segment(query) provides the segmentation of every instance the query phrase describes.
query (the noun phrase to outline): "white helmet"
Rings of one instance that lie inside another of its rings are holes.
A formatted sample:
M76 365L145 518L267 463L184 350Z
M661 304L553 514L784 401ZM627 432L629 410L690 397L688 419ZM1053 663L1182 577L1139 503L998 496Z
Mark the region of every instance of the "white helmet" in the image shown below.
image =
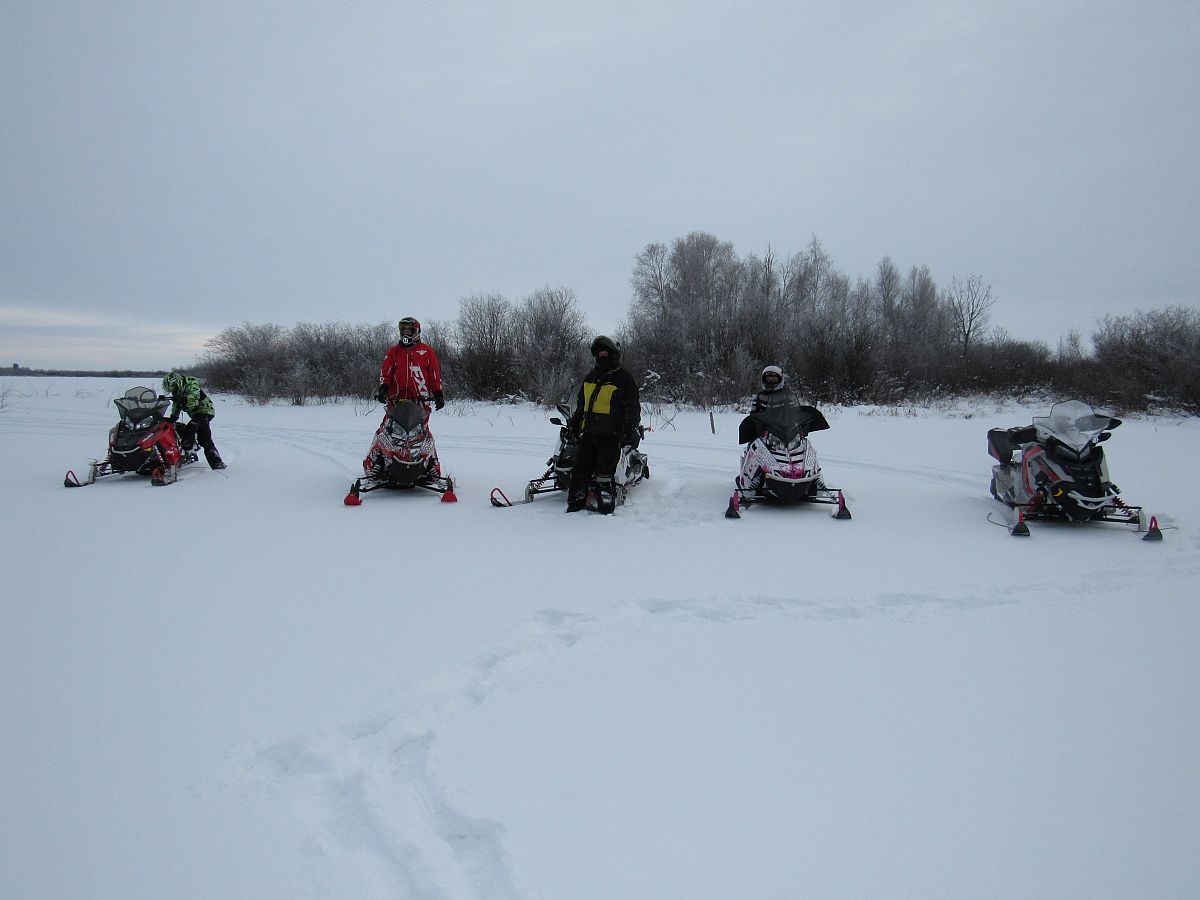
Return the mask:
M760 382L761 390L765 392L773 392L783 387L786 382L786 377L780 367L773 365L769 365L764 368L760 376Z

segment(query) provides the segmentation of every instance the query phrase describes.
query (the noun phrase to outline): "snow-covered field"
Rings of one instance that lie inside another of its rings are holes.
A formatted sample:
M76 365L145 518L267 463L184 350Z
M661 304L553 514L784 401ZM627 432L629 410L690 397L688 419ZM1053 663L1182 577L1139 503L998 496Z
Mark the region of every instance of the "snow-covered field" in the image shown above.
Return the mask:
M357 509L341 505L380 414L360 406L258 407L218 396L214 435L230 469L190 468L169 488L125 476L66 491L62 474L101 453L127 380L0 378L0 592L0 896L19 898L307 897L376 898L1200 897L1200 537L1200 421L1128 419L1106 446L1114 479L1167 527L1163 543L1144 542L1128 527L1035 525L1024 540L989 522L1007 512L988 497L987 428L1020 424L1048 409L982 404L931 410L826 409L832 428L816 436L828 481L845 488L854 520L834 521L826 508L750 508L739 522L722 518L738 457L735 414L684 412L646 437L653 475L614 516L565 515L559 496L500 511L486 499L496 484L513 496L543 468L556 433L540 408L455 404L432 418L444 467L457 478L457 505L427 493L371 493Z

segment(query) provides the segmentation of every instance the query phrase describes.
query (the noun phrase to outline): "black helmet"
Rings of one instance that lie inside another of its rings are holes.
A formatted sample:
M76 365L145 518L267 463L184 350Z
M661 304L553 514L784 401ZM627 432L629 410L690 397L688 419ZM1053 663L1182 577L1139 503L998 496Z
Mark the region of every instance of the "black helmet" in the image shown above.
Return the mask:
M412 317L405 317L399 321L398 326L400 335L399 340L401 344L407 347L411 347L420 341L421 333L421 326L419 321Z
M599 361L602 350L607 354L607 358L613 366L619 364L621 356L621 343L605 335L599 335L593 341L590 348L591 355Z

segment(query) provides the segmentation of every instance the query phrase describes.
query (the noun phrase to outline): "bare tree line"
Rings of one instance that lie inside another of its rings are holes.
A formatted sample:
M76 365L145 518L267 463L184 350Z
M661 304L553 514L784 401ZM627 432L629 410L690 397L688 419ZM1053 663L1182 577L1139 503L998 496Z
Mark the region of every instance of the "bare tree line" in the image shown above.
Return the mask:
M1092 337L1090 353L1077 331L1061 339L1056 353L1040 341L1018 340L989 325L996 300L991 287L980 275L955 276L941 289L926 265L902 271L887 257L878 264L872 278L853 280L838 271L817 238L786 260L768 251L739 258L732 245L700 231L666 244L650 243L634 259L628 315L617 336L624 342L626 365L642 380L648 400L708 405L736 402L754 390L763 365L781 364L800 393L817 402L907 402L968 393L1059 393L1125 409L1164 406L1200 413L1200 312L1180 307L1103 320ZM424 338L439 352L449 397L478 399L523 398L548 405L566 399L590 362L585 349L593 334L570 289L545 287L515 302L495 293L464 298L454 322L423 321ZM371 395L383 354L396 337L396 322L373 324L241 325L226 329L211 341L199 367L213 389L237 392L263 403L279 397L298 403Z
M1061 341L1056 354L1042 341L1018 340L990 324L995 302L991 286L979 274L953 278L940 289L927 266L914 266L904 273L888 257L879 262L871 279L852 280L835 269L827 252L815 236L803 250L782 261L772 251L739 259L732 245L700 231L666 244L650 244L637 256L631 281L633 297L623 339L643 368L655 371L655 390L696 405L736 401L752 389L764 364L781 364L801 393L817 401L894 403L973 393L1072 395L1100 405L1130 410L1164 407L1200 413L1200 311L1178 307L1104 319L1091 338L1091 353L1076 332Z
M569 393L587 358L586 348L591 336L572 290L545 287L514 303L498 294L479 295L461 300L459 315L453 323L422 320L422 339L436 350L442 362L445 391L450 398L494 399L504 397L522 398L541 403L555 403ZM374 324L300 323L290 328L249 323L227 328L208 342L198 368L212 389L235 392L261 404L282 398L299 405L350 397L373 397L384 353L397 340L397 321Z

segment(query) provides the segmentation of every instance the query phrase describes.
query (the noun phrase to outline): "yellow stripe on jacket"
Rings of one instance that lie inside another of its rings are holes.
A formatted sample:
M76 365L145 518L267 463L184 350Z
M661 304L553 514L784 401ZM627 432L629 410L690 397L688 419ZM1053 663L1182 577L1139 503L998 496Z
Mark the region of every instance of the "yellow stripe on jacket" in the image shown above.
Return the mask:
M594 413L604 415L612 415L612 398L618 389L615 385L606 383L598 385L591 382L584 382L583 386L584 398L584 409L586 413Z

